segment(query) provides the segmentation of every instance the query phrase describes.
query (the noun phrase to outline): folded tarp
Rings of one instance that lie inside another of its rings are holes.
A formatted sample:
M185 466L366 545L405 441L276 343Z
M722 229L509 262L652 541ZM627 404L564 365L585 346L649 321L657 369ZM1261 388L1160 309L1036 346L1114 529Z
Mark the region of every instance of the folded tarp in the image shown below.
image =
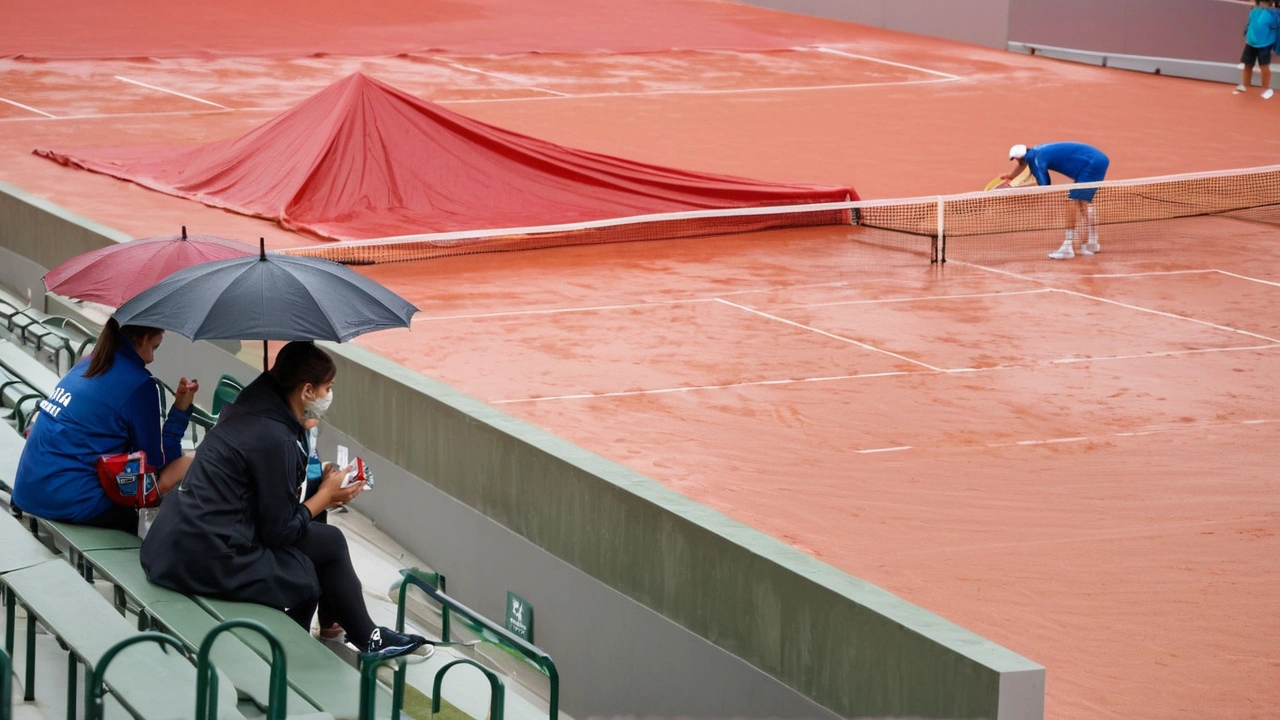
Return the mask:
M858 199L853 188L829 185L782 184L674 169L569 148L482 123L357 73L334 84L242 137L193 147L150 146L38 149L34 152L61 163L117 177L165 193L248 215L272 219L285 227L326 238L352 240L442 232L550 225L688 210L786 205Z

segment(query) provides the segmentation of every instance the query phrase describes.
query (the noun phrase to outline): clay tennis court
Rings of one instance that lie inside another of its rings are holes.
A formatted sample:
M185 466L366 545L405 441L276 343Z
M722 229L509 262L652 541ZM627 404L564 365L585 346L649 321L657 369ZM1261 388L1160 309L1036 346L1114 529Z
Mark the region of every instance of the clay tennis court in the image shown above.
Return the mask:
M455 257L361 268L423 308L410 330L371 335L357 342L637 471L1010 648L1047 667L1046 718L1266 717L1280 700L1279 495L1275 469L1280 463L1280 231L1273 222L1205 216L1102 232L1103 254L1058 264L1043 257L1057 242L1015 235L992 240L978 261L940 264L863 242L864 228L832 227ZM216 210L35 157L33 148L142 143L192 144L239 135L355 70L478 119L567 145L658 164L779 181L849 183L868 199L973 191L1008 166L1003 155L1011 143L1077 138L1107 150L1115 179L1267 165L1280 155L1276 107L1231 97L1227 86L1084 67L763 11L745 11L754 24L805 38L802 45L660 52L558 53L423 52L376 57L268 56L233 46L205 59L0 59L0 179L136 237L190 229L292 247L320 242L262 221Z

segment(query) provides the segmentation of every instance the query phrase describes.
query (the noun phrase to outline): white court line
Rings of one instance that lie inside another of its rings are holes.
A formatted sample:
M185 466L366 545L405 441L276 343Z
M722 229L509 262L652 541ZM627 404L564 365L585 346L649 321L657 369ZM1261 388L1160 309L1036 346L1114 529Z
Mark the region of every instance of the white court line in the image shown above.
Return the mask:
M60 121L69 120L90 120L101 119L112 120L122 118L143 118L173 116L184 116L214 114L219 114L229 112L241 112L246 109L232 109L228 108L221 110L198 110L104 114L89 114L58 116L50 116L46 118L8 118L0 119L0 123L7 122L42 122L50 120Z
M1280 344L1246 346L1222 348L1213 348L1155 352L1127 355L1108 356L1092 358L1065 358L1047 361L1051 364L1068 364L1133 359L1137 359L1157 357L1168 357L1184 355L1240 351L1266 350L1280 348Z
M942 369L871 345L793 321L716 297L715 301L779 322L857 346L926 368L935 372L945 372Z
M1019 446L1026 446L1050 444L1072 443L1086 441L1090 440L1090 438L1081 436L1077 437L1057 438L1041 440L1027 440L1017 441L1013 444Z
M941 300L961 298L972 298L1010 296L1051 292L1047 287L1033 290L981 293L913 297L901 298L842 301L789 306L804 308L839 306L844 305L867 304L894 303Z
M985 271L1041 285L1049 285L1048 281L1042 279L1005 270L988 267L965 261L949 260L948 264L953 263L960 266L966 266L976 268Z
M605 310L628 309L689 303L709 302L715 299L711 297L652 301L626 304L511 311L457 315L426 316L420 313L415 315L411 322L422 322L489 318L531 315L548 315L579 312L592 312ZM754 294L803 289L842 287L849 285L846 280L833 282L770 286L758 289L749 289L719 293L720 296Z
M893 446L895 447L890 447L860 450L854 451L860 454L868 454L875 453L892 452L913 449L913 446Z
M523 89L528 89L564 97L570 96L569 94L526 84L523 79L503 73L488 71L470 66L440 57L433 57L433 59L441 63L460 70L491 77L513 83Z
M1056 292L1089 299L1143 312L1203 325L1225 331L1257 338L1273 343L1280 344L1280 340L1259 334L1234 328L1227 326L1163 311L1156 310L1118 301L1060 288L1051 288Z
M458 315L449 315L424 317L418 316L413 318L412 322L423 322L519 316L547 315L614 310L692 303L711 302L715 298L692 298L686 299L659 301L652 301L640 303L532 310L511 311Z
M1155 276L1162 276L1192 274L1199 274L1215 272L1221 272L1213 269L1196 269L1192 270L1160 271L1125 273L1112 273L1088 274L1080 275L1080 277L1097 278L1125 278Z
M647 91L569 94L558 96L538 97L484 98L469 99L439 100L433 101L442 104L464 104L589 99L678 95L724 95L781 92L794 92L900 86L949 82L963 78L943 78L937 79L906 81L840 84L833 85L772 87L728 89L651 90Z
M642 390L599 393L586 393L552 396L495 400L486 401L492 405L514 404L552 400L589 399L677 393L710 390L730 389L745 387L781 385L801 383L884 377L898 376L914 374L906 371L890 371L887 372L794 379L751 381L717 385L687 386Z
M995 448L1072 443L1088 441L1101 441L1113 437L1139 437L1171 432L1192 431L1202 431L1207 427L1230 427L1236 425L1253 425L1273 423L1275 419L1264 418L1248 420L1227 422L1213 421L1167 424L1134 431L1122 431L1092 436L1086 436L1016 441L1012 442L988 444L984 447Z
M946 78L950 80L959 80L964 78L948 73L896 62L874 57L850 53L832 48L819 46L814 48L817 52L821 52L874 62L887 65L909 69Z
M1039 366L1066 363L1089 362L1100 362L1166 355L1276 349L1278 345L1272 345L1196 350L1173 351L1148 355L1116 356L1089 358L1069 358L1045 361L1023 365L1004 365L981 368L965 368L925 371L898 371L791 379L765 380L716 385L690 386L598 393L585 393L487 401L491 404L511 404L555 400L585 399L645 395L758 386L775 386L791 384L835 381L855 379L904 376L911 375L977 373L1035 369ZM1147 431L1127 434L1149 434L1156 431ZM1246 421L1246 423L1268 421L1264 421ZM989 446L1001 447L1009 444Z
M43 116L46 118L52 118L56 119L56 116L27 105L11 100L4 98L0 98L0 101L15 107L35 113ZM20 119L31 120L36 118L22 118Z
M135 85L184 98L226 110L230 109L225 106L215 102L173 90L116 75L114 78L123 82L130 83Z
M1211 272L1216 272L1228 276L1253 282L1278 287L1280 287L1280 282L1268 281L1241 275L1223 270L1214 270Z

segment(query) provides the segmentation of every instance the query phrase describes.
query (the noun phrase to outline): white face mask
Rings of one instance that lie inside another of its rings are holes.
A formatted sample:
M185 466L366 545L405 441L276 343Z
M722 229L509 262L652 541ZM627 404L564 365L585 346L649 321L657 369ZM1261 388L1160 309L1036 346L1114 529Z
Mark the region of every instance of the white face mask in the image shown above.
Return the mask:
M304 416L311 418L321 418L326 413L332 402L334 392L332 388L326 396L325 396L306 401Z

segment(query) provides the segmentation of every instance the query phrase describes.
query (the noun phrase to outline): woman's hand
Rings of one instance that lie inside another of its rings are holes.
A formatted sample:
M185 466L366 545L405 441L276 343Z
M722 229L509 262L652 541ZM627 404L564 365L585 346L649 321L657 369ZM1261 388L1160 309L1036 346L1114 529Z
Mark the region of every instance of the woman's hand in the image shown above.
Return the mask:
M357 482L345 488L341 487L348 472L352 469L351 464L344 468L340 468L329 462L324 469L319 488L315 494L304 502L310 511L313 517L326 510L343 506L355 498L364 489L364 483Z
M175 392L174 407L182 411L188 411L199 388L198 380L193 379L189 380L185 377L182 377Z

